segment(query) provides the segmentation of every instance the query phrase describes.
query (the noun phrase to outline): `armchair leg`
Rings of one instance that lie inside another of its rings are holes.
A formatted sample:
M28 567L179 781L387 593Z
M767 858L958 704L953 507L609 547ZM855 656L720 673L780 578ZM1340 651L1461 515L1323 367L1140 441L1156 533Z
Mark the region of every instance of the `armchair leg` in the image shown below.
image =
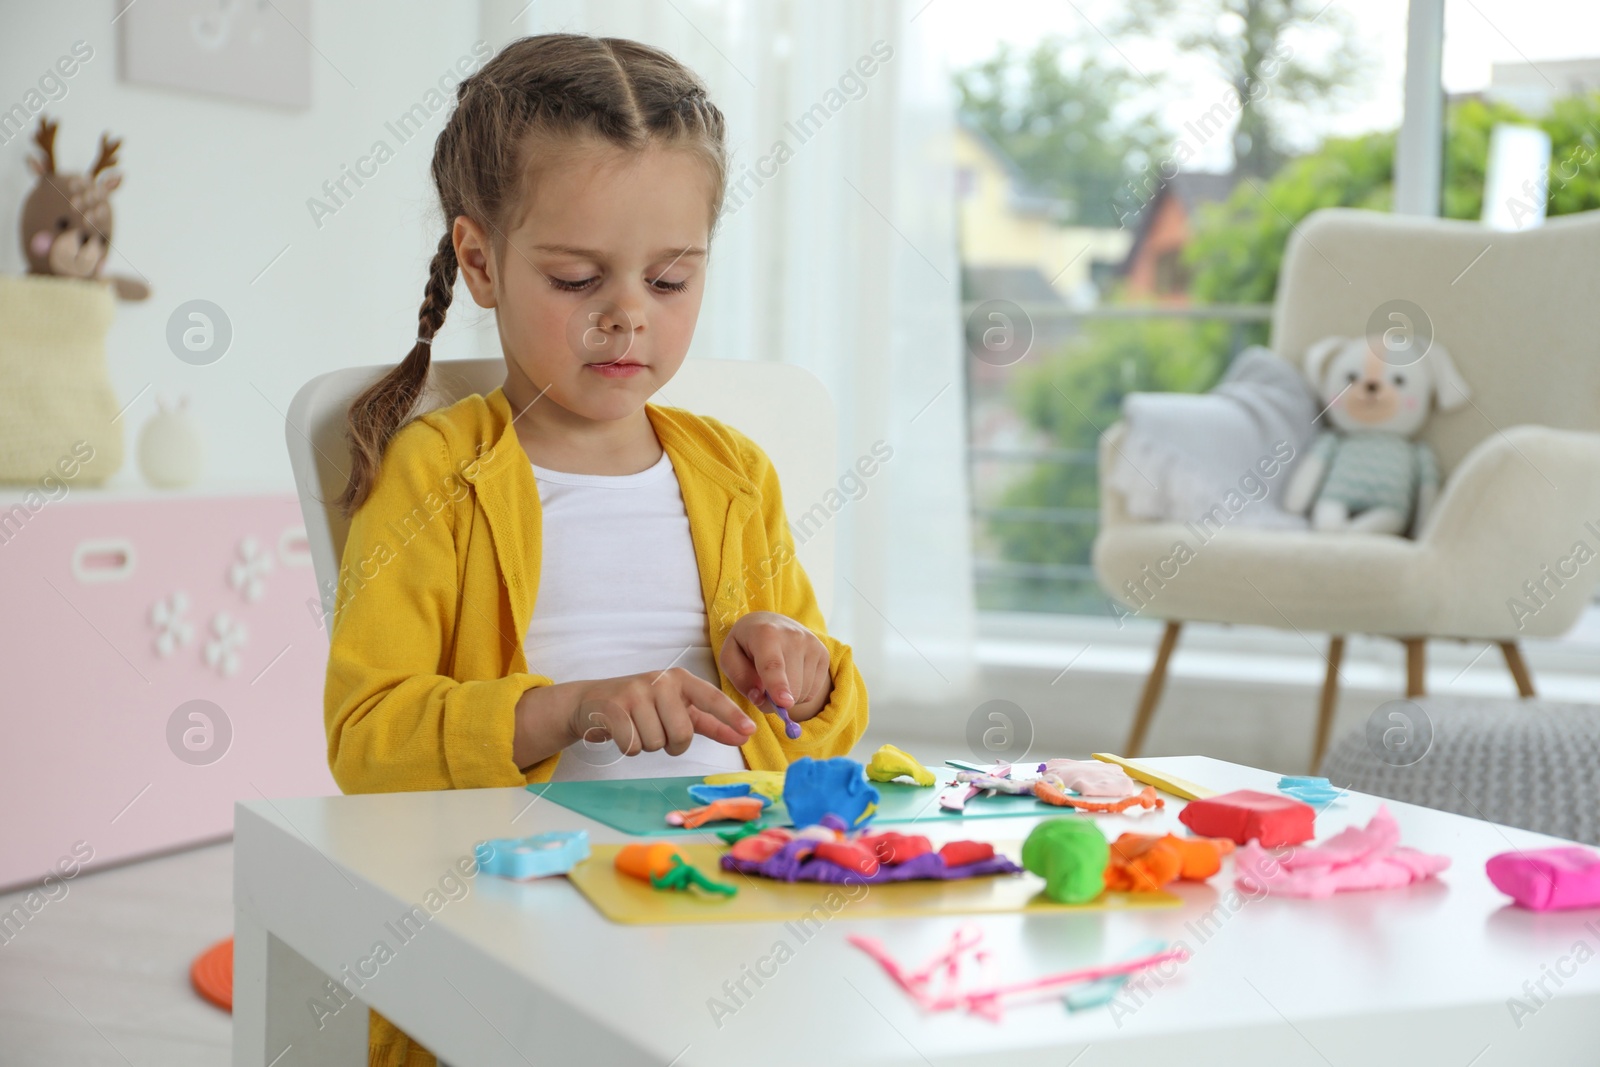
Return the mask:
M1425 638L1403 638L1406 651L1407 671L1406 694L1408 698L1426 695L1425 670Z
M1134 758L1140 755L1147 731L1163 690L1169 661L1176 644L1182 623L1168 620L1159 646L1156 659L1144 686L1136 712L1131 732L1124 751L1127 758Z
M1530 673L1522 656L1518 644L1512 640L1499 643L1509 670L1516 684L1520 697L1529 698L1536 695Z
M1339 671L1344 650L1345 638L1341 635L1330 636L1326 675L1321 694L1309 774L1316 774L1326 748L1338 701Z

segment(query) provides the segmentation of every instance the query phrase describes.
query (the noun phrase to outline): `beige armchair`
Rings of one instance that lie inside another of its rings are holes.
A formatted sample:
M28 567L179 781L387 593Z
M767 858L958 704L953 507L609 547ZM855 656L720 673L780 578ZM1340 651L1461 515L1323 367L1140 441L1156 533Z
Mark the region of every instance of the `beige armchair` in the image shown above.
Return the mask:
M1170 659L1184 621L1254 624L1330 636L1311 767L1321 763L1336 703L1345 635L1359 633L1397 637L1407 648L1407 696L1424 693L1425 642L1432 637L1496 642L1524 698L1535 692L1517 643L1523 636L1556 637L1575 624L1600 577L1600 211L1553 220L1540 229L1499 233L1471 223L1332 209L1315 213L1297 227L1286 251L1272 323L1272 350L1296 361L1312 342L1329 335L1360 336L1380 307L1399 298L1422 309L1473 391L1473 402L1451 413L1436 412L1422 435L1436 453L1444 486L1416 540L1378 534L1310 532L1223 526L1203 542L1186 524L1132 520L1107 478L1124 427L1113 426L1101 441L1101 528L1093 547L1093 564L1102 589L1140 617L1165 619L1166 627L1136 712L1125 754L1139 755L1161 693ZM1181 564L1171 563L1178 541L1191 549Z

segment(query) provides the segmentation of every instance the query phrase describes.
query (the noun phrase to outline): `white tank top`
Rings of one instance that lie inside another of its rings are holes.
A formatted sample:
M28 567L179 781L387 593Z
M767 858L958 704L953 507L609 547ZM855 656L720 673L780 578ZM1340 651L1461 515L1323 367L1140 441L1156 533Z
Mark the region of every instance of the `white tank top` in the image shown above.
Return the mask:
M664 451L656 465L636 474L613 476L564 473L533 465L542 511L540 582L523 648L531 671L558 682L608 678L680 666L720 687L687 514L671 459ZM696 734L688 750L676 758L661 750L624 758L613 741L574 744L563 751L552 781L699 775L746 768L739 749Z

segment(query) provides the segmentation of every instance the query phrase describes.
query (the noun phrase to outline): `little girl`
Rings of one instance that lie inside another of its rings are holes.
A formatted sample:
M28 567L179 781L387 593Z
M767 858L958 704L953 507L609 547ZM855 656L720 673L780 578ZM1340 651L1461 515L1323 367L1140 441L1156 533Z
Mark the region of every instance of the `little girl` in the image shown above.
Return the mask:
M458 87L457 106L437 140L431 168L448 227L433 258L416 343L404 361L353 402L348 416L353 470L340 506L351 517L333 620L325 699L330 768L345 793L511 786L551 780L781 769L799 756L845 755L867 726L867 693L849 647L830 636L793 546L773 465L751 439L721 422L647 402L681 367L696 324L727 168L723 117L693 73L661 51L628 40L553 33L514 41ZM412 418L429 376L430 342L442 325L459 273L479 307L494 308L506 366L505 386ZM371 1064L434 1064L433 1057L374 1012ZM801 730L792 741L771 710L782 707ZM783 418L782 396L750 419Z

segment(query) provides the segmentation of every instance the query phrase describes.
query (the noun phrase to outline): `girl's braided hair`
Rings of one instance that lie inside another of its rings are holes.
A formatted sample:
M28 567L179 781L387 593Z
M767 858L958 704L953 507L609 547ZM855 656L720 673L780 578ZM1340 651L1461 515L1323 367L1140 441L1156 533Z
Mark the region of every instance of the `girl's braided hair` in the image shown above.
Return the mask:
M661 50L628 39L557 33L526 37L513 42L458 86L456 107L436 140L431 170L447 226L432 259L419 316L418 340L403 361L351 402L347 427L351 458L350 482L335 504L349 516L370 494L386 444L411 416L429 378L431 340L442 327L459 271L451 232L455 218L466 215L490 233L497 262L505 251L505 234L516 228L543 169L560 163L581 138L598 139L632 151L658 145L690 150L704 159L713 177L710 219L720 215L727 179L724 117L695 73Z

